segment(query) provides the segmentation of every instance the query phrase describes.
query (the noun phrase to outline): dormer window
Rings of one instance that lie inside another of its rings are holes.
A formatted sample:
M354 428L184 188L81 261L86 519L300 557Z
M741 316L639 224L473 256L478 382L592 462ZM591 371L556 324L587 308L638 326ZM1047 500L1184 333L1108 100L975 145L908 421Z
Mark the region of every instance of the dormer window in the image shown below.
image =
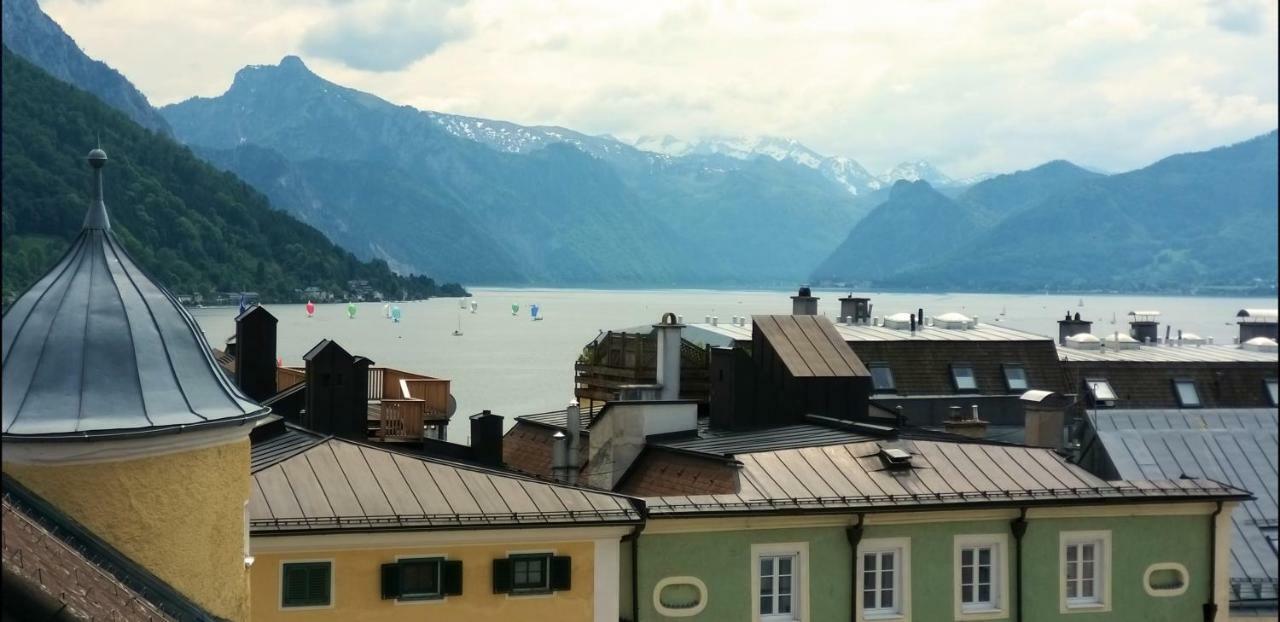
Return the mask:
M1196 386L1193 380L1187 379L1177 379L1173 382L1176 395L1178 399L1180 406L1184 408L1199 408L1202 404Z
M975 373L972 365L967 363L956 363L951 366L952 378L955 389L959 392L977 392L978 390Z

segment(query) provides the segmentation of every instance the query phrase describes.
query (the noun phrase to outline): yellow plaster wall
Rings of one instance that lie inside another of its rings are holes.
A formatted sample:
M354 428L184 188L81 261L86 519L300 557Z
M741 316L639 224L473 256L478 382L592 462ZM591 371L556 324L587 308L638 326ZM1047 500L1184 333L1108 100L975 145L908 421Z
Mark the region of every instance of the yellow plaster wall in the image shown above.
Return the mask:
M239 441L196 450L124 461L62 466L39 466L4 463L3 470L216 616L238 621L248 619L248 572L244 566L244 506L249 494L249 442L247 437Z
M546 622L588 622L593 619L594 561L593 541L560 543L546 542L487 544L449 544L431 548L398 548L347 550L318 550L286 553L255 553L255 562L251 570L252 622L281 621L340 621L387 622L420 620L471 622L497 621ZM396 561L397 556L440 556L463 561L463 594L441 600L400 603L381 599L380 566ZM572 557L571 589L547 595L514 596L492 593L492 560L514 552L551 552ZM331 560L333 564L333 600L330 608L281 609L281 573L283 561Z

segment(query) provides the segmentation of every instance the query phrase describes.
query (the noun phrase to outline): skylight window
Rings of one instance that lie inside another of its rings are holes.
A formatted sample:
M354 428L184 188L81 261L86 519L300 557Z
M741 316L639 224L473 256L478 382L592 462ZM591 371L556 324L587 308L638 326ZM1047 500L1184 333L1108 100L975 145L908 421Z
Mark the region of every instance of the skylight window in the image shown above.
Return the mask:
M1179 379L1174 381L1174 386L1177 397L1182 408L1191 408L1200 407L1201 403L1195 383L1191 380L1187 379Z
M1025 391L1029 388L1025 368L1019 364L1006 364L1004 367L1004 373L1007 386L1010 392L1017 391Z
M968 364L954 364L951 369L955 390L963 392L976 392L978 389L973 367Z
M869 369L873 382L873 387L876 392L893 392L896 388L893 374L891 369L887 364L881 363L872 363Z
M1104 379L1087 379L1086 383L1095 401L1116 401L1117 397L1108 381Z
M1274 378L1270 378L1265 380L1266 389L1272 406L1276 406L1280 405L1280 395L1277 394L1280 392L1280 387L1278 387L1278 379Z

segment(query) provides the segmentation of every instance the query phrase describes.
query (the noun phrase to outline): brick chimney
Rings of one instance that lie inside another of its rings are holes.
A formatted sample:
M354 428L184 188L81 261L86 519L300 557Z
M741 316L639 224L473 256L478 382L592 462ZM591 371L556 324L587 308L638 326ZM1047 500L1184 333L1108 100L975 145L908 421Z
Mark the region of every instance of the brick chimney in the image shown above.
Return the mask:
M951 406L949 418L943 425L946 432L977 439L985 438L988 422L980 419L978 415L978 405L973 403L968 410L960 406Z
M1062 320L1058 320L1059 332L1058 341L1059 345L1066 345L1066 339L1071 336L1084 333L1091 333L1092 322L1087 320L1082 320L1079 313L1075 313L1074 319L1069 311Z

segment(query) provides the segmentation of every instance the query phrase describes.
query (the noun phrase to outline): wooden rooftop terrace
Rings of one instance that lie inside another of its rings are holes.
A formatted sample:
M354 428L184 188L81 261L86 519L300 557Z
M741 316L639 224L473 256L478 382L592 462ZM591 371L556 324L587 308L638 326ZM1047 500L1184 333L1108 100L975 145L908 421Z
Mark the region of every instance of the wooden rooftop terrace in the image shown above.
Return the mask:
M368 372L367 419L370 440L396 442L417 442L446 426L450 418L450 381L387 367L369 367ZM276 388L279 393L306 382L305 368L280 366L276 372Z

